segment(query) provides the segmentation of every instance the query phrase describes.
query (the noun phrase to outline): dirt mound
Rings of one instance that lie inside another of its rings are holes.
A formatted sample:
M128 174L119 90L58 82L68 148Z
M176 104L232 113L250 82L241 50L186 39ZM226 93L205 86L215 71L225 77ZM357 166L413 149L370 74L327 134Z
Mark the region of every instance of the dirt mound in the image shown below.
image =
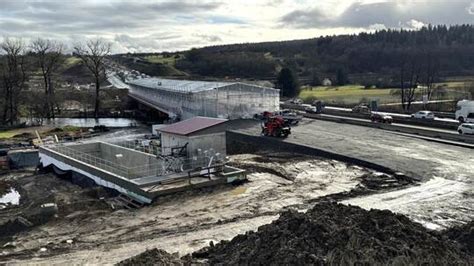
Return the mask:
M282 213L279 219L270 224L262 226L255 232L249 232L235 237L230 241L222 241L215 245L211 242L209 246L180 259L161 250L150 250L124 261L119 265L146 264L156 264L193 265L197 264L226 265L304 265L309 264L324 265L331 264L336 265L371 264L468 264L473 262L473 257L467 253L468 246L472 246L472 222L468 225L441 233L427 229L420 224L413 222L405 216L395 214L389 211L375 210L368 211L358 207L344 205L335 203L325 202L316 205L306 213L302 213L292 210Z
M452 228L445 230L444 233L449 239L456 241L461 244L466 251L467 252L472 256L474 256L474 221L472 221L464 225Z
M320 203L306 213L291 211L283 212L279 219L268 225L261 226L257 232L249 232L244 235L239 235L230 241L222 241L216 245L212 245L193 254L194 258L207 259L210 264L285 264L290 265L313 264L353 264L357 262L373 264L401 263L405 264L436 263L448 264L467 262L469 256L461 250L459 244L449 240L441 234L427 229L420 224L412 222L406 216L393 214L389 211L373 210L367 211L357 207L331 203Z
M116 265L126 266L131 265L129 266L136 265L182 265L184 264L177 254L170 254L163 250L159 249L152 249L144 252L136 256L123 261Z

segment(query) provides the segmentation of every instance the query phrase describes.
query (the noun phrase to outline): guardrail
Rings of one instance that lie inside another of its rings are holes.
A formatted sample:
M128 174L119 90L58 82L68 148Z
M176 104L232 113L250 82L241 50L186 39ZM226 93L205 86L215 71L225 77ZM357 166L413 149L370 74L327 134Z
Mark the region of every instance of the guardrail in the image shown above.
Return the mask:
M410 117L406 117L394 115L392 115L393 121L396 123L400 123L413 125L417 125L427 127L437 128L444 129L451 129L456 130L459 125L457 122L451 122L435 120L430 120L414 119ZM361 118L365 119L369 118L369 114L352 113L354 112L326 108L323 112L324 114L357 118ZM284 108L299 110L304 111L304 107L299 105L287 104L282 104L281 107Z
M413 134L433 138L437 138L452 141L474 144L474 136L460 135L453 133L442 132L434 130L430 130L426 129L398 126L390 124L380 123L376 123L369 121L364 121L341 117L333 117L321 115L313 114L306 114L305 117L322 120L334 122L340 122L350 124L370 127L410 134Z

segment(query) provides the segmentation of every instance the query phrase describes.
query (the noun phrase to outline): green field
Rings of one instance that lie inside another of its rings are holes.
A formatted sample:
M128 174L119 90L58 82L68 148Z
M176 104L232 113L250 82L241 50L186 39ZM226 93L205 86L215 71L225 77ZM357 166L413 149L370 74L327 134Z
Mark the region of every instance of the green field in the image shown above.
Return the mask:
M66 58L64 62L65 67L70 67L74 65L79 63L82 60L79 58L74 56L70 56Z
M359 85L347 85L345 86L335 86L329 87L321 86L303 89L300 93L300 97L304 102L310 101L315 99L322 100L328 103L357 104L361 102L367 102L371 100L376 100L380 103L390 103L399 101L398 96L394 96L390 94L391 89L364 89L364 87Z
M11 138L19 133L17 132L19 131L13 130L10 130L6 131L0 132L0 139L6 139Z
M392 103L398 103L400 100L400 96L391 94L393 88L381 89L374 88L367 89L360 85L347 85L343 86L331 86L327 87L323 86L311 87L303 87L299 95L299 97L306 102L311 102L316 99L321 100L329 104L336 104L355 105L362 102L366 103L372 100L377 100L379 104ZM448 82L438 84L446 87L446 94L442 96L439 100L446 99L456 99L460 97L464 94L463 90L464 82ZM421 90L417 89L416 94L417 96L417 100L421 100Z
M175 66L176 61L180 59L181 57L180 55L180 58L175 58L174 55L168 56L170 57L165 57L162 55L148 55L150 56L145 56L144 59L151 63L155 63L164 64L172 66Z

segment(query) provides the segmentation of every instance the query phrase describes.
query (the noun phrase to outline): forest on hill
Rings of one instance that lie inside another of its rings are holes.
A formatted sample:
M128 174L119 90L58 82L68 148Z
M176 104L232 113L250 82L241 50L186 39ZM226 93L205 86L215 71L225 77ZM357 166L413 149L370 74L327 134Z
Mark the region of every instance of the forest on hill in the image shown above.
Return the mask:
M385 82L394 82L394 76L398 75L402 66L408 64L416 64L421 69L431 69L436 71L440 77L474 75L474 25L461 25L449 26L441 25L423 27L419 30L382 30L371 33L361 33L357 35L351 35L329 36L303 40L257 43L249 43L206 47L179 53L160 53L164 57L176 57L172 67L193 76L218 77L234 77L264 79L274 79L282 67L289 67L302 79L316 82L327 76L335 79L340 72L358 78L357 82L363 84L365 79L385 77ZM124 57L146 57L154 54L135 54L133 55L120 55ZM156 69L160 62L150 63L150 68ZM156 71L149 74L160 75ZM142 68L146 74L147 69Z

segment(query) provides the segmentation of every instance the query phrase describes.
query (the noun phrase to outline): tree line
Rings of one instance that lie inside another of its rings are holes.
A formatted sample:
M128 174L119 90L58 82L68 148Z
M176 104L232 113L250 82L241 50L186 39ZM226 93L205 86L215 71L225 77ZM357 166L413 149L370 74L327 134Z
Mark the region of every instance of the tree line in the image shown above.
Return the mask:
M21 113L20 106L24 103L28 113L32 113L41 118L54 118L60 111L55 95L55 81L54 77L60 67L64 63L65 55L65 44L51 40L39 38L28 43L20 39L9 38L5 38L0 44L0 121L2 125L13 125L17 123ZM86 66L91 75L91 79L95 85L95 100L94 117L98 118L100 107L100 100L99 95L101 83L105 77L105 62L106 58L110 53L111 44L100 39L96 39L81 43L76 44L73 48L73 55L81 59L82 64ZM35 75L41 77L43 90L43 94L39 95L28 90L28 81Z
M277 68L268 67L275 64L293 69L299 77L311 77L315 75L320 79L329 76L335 79L338 72L346 72L351 75L355 74L374 73L388 77L386 83L398 71L404 58L415 55L419 57L429 56L438 60L440 73L445 76L460 75L472 75L474 71L474 25L434 26L429 25L418 30L391 29L353 35L327 36L304 40L226 45L207 47L190 51L187 55L201 60L193 60L185 59L185 65L176 65L193 72L198 73L204 72L212 76L232 75L234 70L227 61L236 57L245 58L255 58L253 65L251 60L246 64L240 65L239 72L255 72L254 78L274 76L278 73ZM253 70L260 65L261 69Z

